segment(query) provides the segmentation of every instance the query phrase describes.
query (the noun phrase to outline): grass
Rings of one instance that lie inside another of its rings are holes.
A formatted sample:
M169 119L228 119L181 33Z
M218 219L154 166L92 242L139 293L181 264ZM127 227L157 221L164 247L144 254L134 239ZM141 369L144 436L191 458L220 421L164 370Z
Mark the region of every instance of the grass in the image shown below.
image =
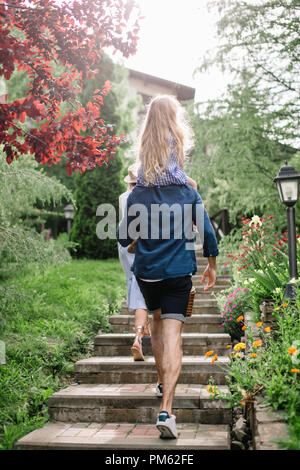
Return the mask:
M73 367L76 360L89 356L92 352L94 335L99 329L104 332L110 331L108 317L117 312L126 292L125 278L118 259L107 260L73 260L68 264L48 267L43 274L39 272L32 266L11 279L1 280L0 285L0 339L5 342L6 356L6 365L0 365L0 449L12 449L18 439L29 432L43 425L48 419L47 398L54 392L73 382Z

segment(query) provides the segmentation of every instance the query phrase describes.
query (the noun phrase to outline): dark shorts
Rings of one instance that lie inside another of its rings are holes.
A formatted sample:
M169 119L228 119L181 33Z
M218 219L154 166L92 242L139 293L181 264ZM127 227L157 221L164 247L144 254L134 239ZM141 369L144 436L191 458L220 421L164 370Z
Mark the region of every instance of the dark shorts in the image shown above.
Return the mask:
M189 297L192 286L191 276L189 274L188 276L166 279L154 282L144 281L138 278L137 279L140 289L143 295L148 309L150 313L154 312L161 309L161 319L170 318L185 322L187 308L189 300Z

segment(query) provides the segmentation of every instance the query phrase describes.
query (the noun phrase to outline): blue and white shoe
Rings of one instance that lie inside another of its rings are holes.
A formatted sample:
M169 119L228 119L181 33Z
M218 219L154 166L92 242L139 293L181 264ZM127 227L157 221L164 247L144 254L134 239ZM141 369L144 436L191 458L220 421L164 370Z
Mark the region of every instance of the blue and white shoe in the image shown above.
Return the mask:
M157 428L160 432L160 438L165 439L177 439L178 437L176 426L176 416L174 415L169 416L168 412L164 411L161 411L158 415L156 425Z
M163 384L161 383L157 383L156 386L156 396L158 397L162 397L163 395Z

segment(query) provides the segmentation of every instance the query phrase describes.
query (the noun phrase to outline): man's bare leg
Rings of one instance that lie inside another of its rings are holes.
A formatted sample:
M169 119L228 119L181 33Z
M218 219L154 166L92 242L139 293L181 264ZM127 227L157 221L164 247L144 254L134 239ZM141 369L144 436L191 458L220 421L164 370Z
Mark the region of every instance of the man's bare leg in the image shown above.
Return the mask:
M182 359L182 340L181 336L183 325L182 321L167 318L162 320L162 335L163 347L162 368L163 396L159 412L163 410L168 412L170 416L172 413L172 406L177 382L181 371Z

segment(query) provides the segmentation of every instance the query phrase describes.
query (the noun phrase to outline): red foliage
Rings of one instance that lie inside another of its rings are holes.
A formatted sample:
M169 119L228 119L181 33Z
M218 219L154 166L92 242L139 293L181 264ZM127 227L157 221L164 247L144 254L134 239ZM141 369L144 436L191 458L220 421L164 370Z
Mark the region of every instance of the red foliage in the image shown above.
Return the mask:
M103 48L112 46L126 57L136 52L139 12L133 1L111 0L75 0L62 3L54 0L12 0L0 2L0 75L8 80L15 69L27 71L30 81L25 98L7 103L7 95L0 96L0 142L4 147L8 164L18 157L18 152L34 154L36 160L41 163L50 165L61 160L62 156L67 157L67 170L70 175L74 169L81 172L102 164L114 156L116 147L125 137L114 135L111 125L107 127L101 117L102 97L108 93L111 86L108 80L102 90L96 90L92 100L83 108L76 95L81 92L84 79L94 77L103 52ZM60 77L55 76L51 64L52 60L61 63L67 70ZM59 110L62 102L68 102L72 110L61 117ZM19 124L26 122L30 123L30 119L37 123L36 127L26 127ZM81 131L88 131L89 136L82 135Z

